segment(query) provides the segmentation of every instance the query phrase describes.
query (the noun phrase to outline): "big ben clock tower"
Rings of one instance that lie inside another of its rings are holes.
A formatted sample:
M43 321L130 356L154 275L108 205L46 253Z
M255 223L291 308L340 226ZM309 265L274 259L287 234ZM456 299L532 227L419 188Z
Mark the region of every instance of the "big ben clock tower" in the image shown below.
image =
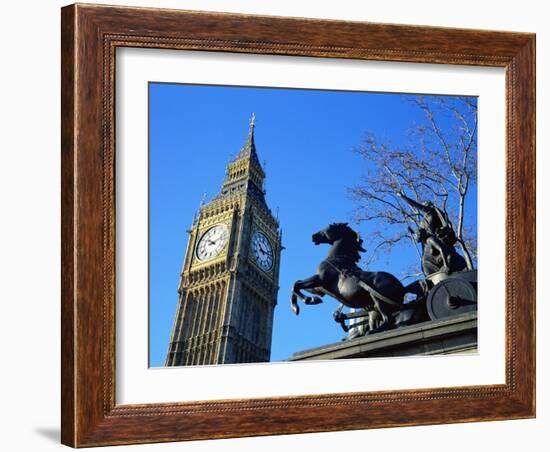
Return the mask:
M270 357L273 317L273 313L277 298L281 243L281 233L278 222L273 216L266 203L264 185L265 174L257 155L254 139L255 119L253 114L246 143L235 158L227 166L225 179L218 195L206 205L202 205L192 224L178 289L179 300L165 366L261 362L269 361Z

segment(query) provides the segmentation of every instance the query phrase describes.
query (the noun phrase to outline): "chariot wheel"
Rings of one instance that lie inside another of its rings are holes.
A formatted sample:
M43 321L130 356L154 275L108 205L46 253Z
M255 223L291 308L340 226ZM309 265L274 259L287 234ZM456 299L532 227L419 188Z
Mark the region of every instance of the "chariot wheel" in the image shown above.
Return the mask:
M458 277L452 277L441 281L432 288L429 292L426 305L429 316L433 320L454 316L477 310L477 292L476 288L472 282Z

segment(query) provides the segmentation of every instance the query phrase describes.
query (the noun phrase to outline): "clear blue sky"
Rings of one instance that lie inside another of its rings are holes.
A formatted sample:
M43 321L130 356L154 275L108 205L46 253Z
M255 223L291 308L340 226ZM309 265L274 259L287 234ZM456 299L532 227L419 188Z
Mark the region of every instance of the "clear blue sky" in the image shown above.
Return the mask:
M328 251L327 245L314 246L311 240L311 234L336 221L350 221L355 206L346 189L359 182L368 164L353 152L368 131L397 145L404 143L409 128L421 119L420 111L400 94L190 85L150 83L149 87L150 115L149 248L150 270L150 366L163 366L178 300L177 286L186 246L187 233L204 192L210 200L220 189L227 164L245 142L251 113L256 112L256 147L266 173L267 202L274 213L278 208L285 249L281 257L280 288L273 329L272 360L282 360L297 351L340 340L345 334L331 318L338 302L326 297L323 305L303 306L299 317L290 312L289 301L293 282L312 275ZM371 270L385 270L398 274L417 255L413 246L405 246L371 266ZM364 237L368 234L368 225L358 228Z

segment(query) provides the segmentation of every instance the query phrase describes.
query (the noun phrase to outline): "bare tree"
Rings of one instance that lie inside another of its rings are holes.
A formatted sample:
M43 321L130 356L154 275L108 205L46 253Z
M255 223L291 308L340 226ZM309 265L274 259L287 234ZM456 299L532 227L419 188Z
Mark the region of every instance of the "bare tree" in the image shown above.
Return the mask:
M367 170L359 185L350 188L351 195L358 203L354 218L358 223L369 222L374 227L369 239L372 252L367 264L382 250L387 252L403 241L410 240L416 244L411 230L419 227L421 214L397 195L401 192L420 203L431 201L448 215L456 232L457 243L470 269L474 268L477 252L476 234L473 225L467 224L466 206L472 186L477 183L477 108L475 100L465 97L425 97L419 96L409 99L421 111L423 120L409 131L406 145L400 148L386 142L381 142L370 133L356 151L367 161Z

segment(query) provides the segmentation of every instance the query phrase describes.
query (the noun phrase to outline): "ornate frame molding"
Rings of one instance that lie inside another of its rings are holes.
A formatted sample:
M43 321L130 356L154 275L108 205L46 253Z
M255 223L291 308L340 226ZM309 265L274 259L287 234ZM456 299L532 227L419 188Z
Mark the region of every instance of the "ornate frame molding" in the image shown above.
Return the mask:
M248 436L535 417L535 38L533 34L289 18L76 4L62 9L62 443L75 447ZM506 227L506 384L499 385L232 400L119 406L115 404L115 134L115 51L117 47L140 47L269 54L502 67L506 69L507 142Z

